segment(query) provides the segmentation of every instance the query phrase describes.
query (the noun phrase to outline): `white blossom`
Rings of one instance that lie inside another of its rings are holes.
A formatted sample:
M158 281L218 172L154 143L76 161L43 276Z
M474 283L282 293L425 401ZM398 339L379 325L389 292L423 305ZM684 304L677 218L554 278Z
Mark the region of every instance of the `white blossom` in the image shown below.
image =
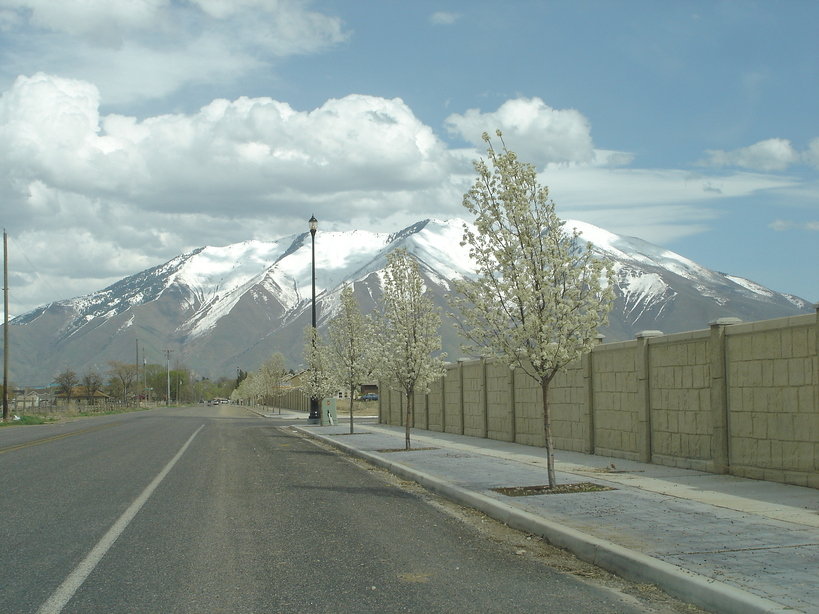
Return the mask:
M415 260L403 249L398 249L387 255L387 266L384 272L383 301L383 310L379 317L379 351L376 362L381 377L399 388L407 398L407 407L404 423L406 428L405 439L406 448L410 449L410 430L413 422L414 394L428 392L428 385L443 374L440 331L441 317L430 298L425 295L424 285Z
M355 398L360 389L361 382L372 375L372 327L368 319L361 312L350 285L346 285L342 290L340 298L340 313L328 323L328 348L331 359L330 368L331 376L338 386L349 391L350 397L350 433L354 432L353 410Z
M331 361L328 350L316 329L308 325L305 329L305 337L304 354L306 369L301 382L301 388L309 398L319 400L334 396L338 390L330 369Z
M534 165L520 162L504 143L501 153L494 150L488 135L484 133L489 163L481 159L473 164L478 176L473 186L464 196L463 205L475 218L474 231L465 225L462 245L469 245L471 257L476 264L477 277L456 282L457 295L452 299L462 315L459 324L462 333L472 342L471 349L485 355L500 357L511 366L519 367L540 383L543 394L544 435L547 449L550 485L554 486L554 473L548 387L556 373L594 345L599 326L605 323L613 298L613 272L610 263L592 254L591 244L581 245L578 231L566 234L547 187L538 184Z

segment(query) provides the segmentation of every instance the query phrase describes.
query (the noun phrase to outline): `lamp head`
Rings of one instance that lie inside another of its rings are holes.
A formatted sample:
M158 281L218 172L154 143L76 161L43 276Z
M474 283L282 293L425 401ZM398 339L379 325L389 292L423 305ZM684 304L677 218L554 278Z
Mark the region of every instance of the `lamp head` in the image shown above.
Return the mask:
M316 220L315 216L311 216L311 217L308 223L309 223L309 228L312 235L314 235L317 229L318 223L317 218Z

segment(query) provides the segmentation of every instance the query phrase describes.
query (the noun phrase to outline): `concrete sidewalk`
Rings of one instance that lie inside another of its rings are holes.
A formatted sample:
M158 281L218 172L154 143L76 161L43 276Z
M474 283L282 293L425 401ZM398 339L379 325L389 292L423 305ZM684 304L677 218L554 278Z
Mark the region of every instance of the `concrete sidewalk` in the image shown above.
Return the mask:
M515 528L541 536L583 559L632 580L656 584L672 595L711 611L741 614L760 612L819 612L819 490L563 451L556 451L557 483L590 482L615 488L609 491L512 497L493 492L492 488L547 484L545 449L485 439L413 429L412 442L413 451L385 451L404 447L404 428L360 422L351 436L348 422L333 426L295 425L296 429L414 481L450 499L479 510Z

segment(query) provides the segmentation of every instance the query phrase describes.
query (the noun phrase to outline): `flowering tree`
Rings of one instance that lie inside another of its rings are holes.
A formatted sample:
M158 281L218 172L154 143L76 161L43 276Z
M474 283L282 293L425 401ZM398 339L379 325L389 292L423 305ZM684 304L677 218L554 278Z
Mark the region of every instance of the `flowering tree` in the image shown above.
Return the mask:
M271 404L275 407L276 401L281 395L284 380L288 373L284 357L281 353L277 352L262 365L258 371L258 380L264 392L266 404Z
M255 404L263 394L260 383L259 371L247 374L246 377L240 382L239 386L235 389L231 395L231 399L236 400L244 400L251 404Z
M331 359L332 378L349 391L350 399L350 433L354 433L354 401L363 380L371 375L372 371L370 356L371 342L371 327L367 319L360 311L351 286L347 285L341 291L341 312L328 323L328 348Z
M405 250L399 249L387 255L387 266L384 273L383 298L383 311L380 315L377 365L384 378L398 386L407 397L405 421L405 447L410 450L410 430L414 420L414 393L426 391L429 383L444 373L442 355L434 356L441 350L441 341L438 330L442 321L431 300L424 295L424 287L417 263Z
M317 330L311 326L306 326L305 331L305 338L304 355L306 367L306 371L300 387L310 399L321 399L332 396L337 392L336 383L333 379L330 366L331 362L327 348L318 334Z
M516 154L507 149L498 130L502 152L494 151L488 134L484 133L489 164L482 160L473 163L478 176L472 188L464 195L463 204L475 217L474 231L465 225L462 245L468 245L476 266L477 278L459 281L455 286L459 294L453 300L462 313L461 332L485 353L503 358L512 366L518 367L538 381L542 390L543 417L549 485L555 487L554 460L548 393L550 382L560 370L593 346L599 326L606 322L613 298L613 272L610 263L592 254L590 244L580 245L578 230L568 234L557 215L547 187L538 184L534 166L518 161Z

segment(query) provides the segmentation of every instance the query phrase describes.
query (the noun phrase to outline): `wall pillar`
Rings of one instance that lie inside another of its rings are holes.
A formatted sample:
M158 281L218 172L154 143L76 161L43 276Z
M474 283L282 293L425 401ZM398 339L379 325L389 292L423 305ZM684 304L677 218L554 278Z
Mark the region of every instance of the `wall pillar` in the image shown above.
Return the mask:
M510 417L511 439L513 443L517 442L516 406L515 383L516 378L514 366L509 366L509 397Z
M462 436L465 432L465 419L464 396L464 386L463 365L463 361L460 359L457 363L457 369L459 384L459 390L458 409L460 416L460 433Z
M446 383L448 371L448 367L445 367L444 373L441 379L441 432L446 434L446 410L447 404L446 387Z
M817 303L813 306L816 307L816 323L813 328L815 332L814 347L817 350L813 357L813 410L819 412L819 303Z
M814 396L814 411L819 412L819 302L815 304L816 313L815 332L815 349L816 353L813 359L813 374Z
M424 430L429 430L429 392L423 393L424 417Z
M487 361L485 357L481 357L481 392L480 396L481 402L481 413L482 419L481 436L484 438L488 438L488 386Z
M594 381L593 377L594 373L594 347L589 352L582 357L582 367L586 399L585 412L585 416L580 418L585 418L587 432L584 443L584 452L590 454L594 454L596 445L595 440L595 419L594 396ZM605 338L601 333L596 336L596 345L602 344Z
M638 459L642 462L651 462L652 456L652 436L651 415L650 382L649 343L650 338L662 336L662 331L656 330L646 330L637 333L636 338L639 342L636 349L637 353L635 364L636 368L637 390L637 447Z
M385 423L384 411L383 410L384 407L383 402L385 390L383 383L379 381L378 384L378 389L379 393L378 398L378 423L381 424Z
M712 422L712 434L711 453L714 473L723 474L730 472L730 415L728 403L727 358L725 336L725 328L730 325L740 323L740 318L729 317L718 319L709 323L710 328L709 351L710 391L710 399Z

